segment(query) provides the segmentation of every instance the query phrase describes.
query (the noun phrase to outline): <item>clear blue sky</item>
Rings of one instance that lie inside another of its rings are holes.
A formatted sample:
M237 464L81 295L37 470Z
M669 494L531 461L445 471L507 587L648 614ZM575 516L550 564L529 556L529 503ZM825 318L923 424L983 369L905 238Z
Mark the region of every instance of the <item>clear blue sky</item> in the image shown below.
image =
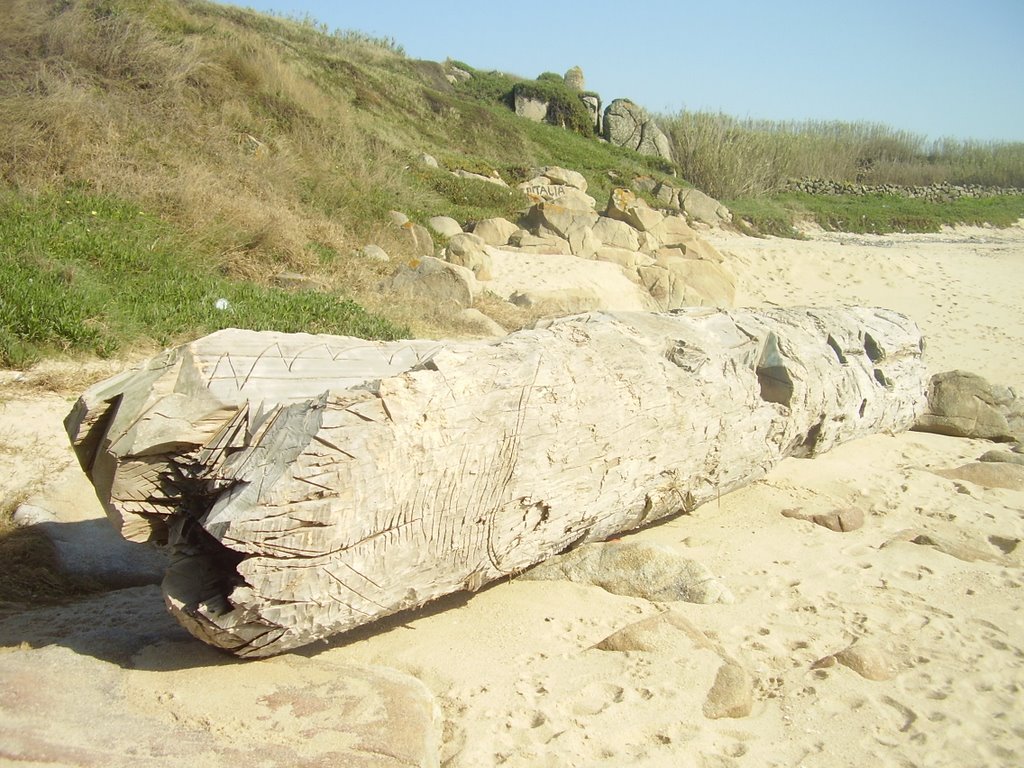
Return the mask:
M836 3L825 0L642 0L632 3L519 0L501 4L479 0L236 0L230 4L297 17L309 16L333 29L356 30L396 40L410 57L438 61L453 57L479 69L495 69L533 79L543 71L563 73L574 64L583 67L587 88L598 92L605 102L625 96L656 113L683 109L721 111L734 116L780 120L833 120L878 122L934 138L1024 141L1024 0L864 0Z

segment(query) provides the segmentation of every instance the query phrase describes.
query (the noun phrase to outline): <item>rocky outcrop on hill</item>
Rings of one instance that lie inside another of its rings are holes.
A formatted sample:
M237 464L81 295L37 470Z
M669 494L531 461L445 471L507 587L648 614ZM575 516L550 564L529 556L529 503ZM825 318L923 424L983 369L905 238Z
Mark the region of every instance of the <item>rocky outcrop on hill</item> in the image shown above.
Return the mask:
M518 115L537 122L545 122L589 137L594 135L597 122L593 119L592 106L584 101L584 94L574 87L567 85L563 78L553 73L544 73L534 81L521 81L515 83L507 97ZM577 80L582 83L582 72Z
M564 84L571 90L582 93L585 89L585 80L582 68L578 66L573 66L564 74Z
M602 102L598 95L592 93L588 94L584 94L581 99L593 121L597 135L603 135L603 119L601 109Z
M671 162L673 158L670 144L667 137L645 110L629 100L620 98L612 101L605 110L603 121L603 137L613 144L635 150L641 154L660 157Z
M486 219L467 227L471 232L455 232L456 221L433 217L430 224L449 240L435 259L418 252L412 263L402 265L386 287L403 295L470 308L483 290L519 306L543 305L554 314L606 309L672 310L686 306L733 306L736 283L721 254L695 231L681 213L655 209L630 189L616 187L600 212L595 199L587 193L588 183L583 174L558 166L533 168L530 179L518 186L534 203L516 223L500 218ZM547 270L575 278L552 283L549 274L542 277L528 257L572 257ZM652 186L673 202L697 198L697 190L680 190L663 183ZM714 223L722 222L724 206L702 195L703 214ZM602 262L608 266L590 269L586 287L578 283L583 261ZM405 231L414 232L416 226L397 213L393 217Z
M513 95L513 108L517 115L536 122L544 122L547 117L548 111L548 101L533 95L521 92L518 92Z
M580 183L558 169L542 169L538 178L552 183L532 187L540 198L519 222L526 231L510 241L510 249L523 249L529 252L568 253L580 258L614 263L633 281L651 295L652 308L667 310L689 305L731 306L735 295L735 282L720 253L692 229L684 216L656 210L630 190L623 188L614 189L602 214L562 190L581 192L579 188L554 181Z
M722 255L694 231L683 216L655 210L633 192L620 188L614 190L602 216L586 211L568 211L555 204L536 204L524 220L538 231L554 232L567 239L574 255L601 261L612 261L650 293L659 309L672 309L688 305L730 306L734 300L735 291L734 278L724 265Z
M602 113L600 95L583 91L584 82L582 70L575 66L566 73L564 80L566 94L552 94L549 89L530 82L517 83L510 95L511 105L518 116L537 122L545 122L582 131L576 119L568 119L568 113L581 107L590 117L589 125L597 134L613 144L631 149L643 154L658 157L673 163L673 155L668 138L643 108L628 99L620 98L613 100Z
M634 180L634 186L653 195L668 208L684 211L688 217L712 225L729 224L732 220L732 214L726 206L696 188L682 188L669 183L645 176Z
M517 80L502 98L519 116L535 122L544 122L571 130L586 136L596 135L618 146L626 147L642 154L659 157L673 163L673 155L668 138L644 109L627 98L616 98L602 112L602 100L599 94L585 90L585 75L579 66L573 66L561 77L554 73L546 72L533 81ZM450 84L457 85L473 78L473 74L449 63L446 76Z

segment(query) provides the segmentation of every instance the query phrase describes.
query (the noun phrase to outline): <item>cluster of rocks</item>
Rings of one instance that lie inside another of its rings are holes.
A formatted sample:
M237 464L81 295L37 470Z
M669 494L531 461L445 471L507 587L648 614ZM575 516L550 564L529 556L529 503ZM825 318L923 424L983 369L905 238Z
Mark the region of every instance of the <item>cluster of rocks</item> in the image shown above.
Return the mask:
M660 181L649 176L641 176L633 180L632 188L652 194L668 210L684 212L690 220L695 220L715 226L732 223L732 215L727 207L717 200L695 188L678 187L666 181ZM456 177L482 181L504 187L509 186L495 170L487 175L456 169L449 172ZM437 159L423 152L418 160L429 167L437 169L441 167ZM519 189L529 195L533 194L535 185L531 180L519 185Z
M512 93L512 106L517 115L536 122L545 122L562 127L566 127L557 109L553 109L550 101L518 86ZM592 93L580 93L578 97L590 118L590 122L596 132L600 135L602 122L601 105L600 97Z
M645 176L636 179L633 184L635 188L649 192L668 208L685 212L688 218L712 225L731 224L732 215L728 208L717 200L695 188L683 188Z
M976 374L955 370L934 375L929 383L926 410L914 426L914 430L958 437L987 440L1008 444L1008 449L987 451L975 461L953 468L935 471L941 476L951 480L963 481L984 487L1024 490L1024 397L1011 387L991 384ZM949 546L932 538L911 537L911 541L936 547L963 560L991 559L991 553L985 555L982 550L966 554L962 547ZM1017 539L1008 548L992 543L1007 553L1016 547Z
M582 70L577 66L567 71L564 77L566 87L577 94L591 117L595 133L614 145L629 148L641 154L658 157L673 163L673 155L668 137L643 108L626 98L616 98L602 111L602 102L599 94L584 91L584 76ZM515 92L513 99L513 107L517 115L538 122L555 122L550 103L545 99L524 92Z
M1009 187L990 187L978 185L952 185L947 183L913 186L890 184L868 184L836 181L823 179L803 179L789 181L786 190L816 195L886 195L925 200L933 202L950 202L964 197L973 198L983 198L1008 195L1024 195L1024 189Z
M465 228L450 217L434 217L427 223L446 243L436 254L430 230L395 211L392 222L405 234L414 258L394 275L387 287L440 302L452 301L464 308L471 307L494 275L494 252L570 256L618 265L624 274L651 297L650 308L664 310L701 305L732 306L735 294L735 282L720 253L696 232L681 213L653 208L634 192L624 188L614 189L606 206L599 212L596 199L587 194L587 181L580 173L552 165L536 170L534 177L518 186L534 203L516 223L501 217L469 223ZM711 221L721 221L718 203L695 192L653 183L659 197L674 207L692 200L694 207L704 206ZM366 246L363 256L381 259L377 246ZM530 304L528 297L512 297L514 303Z

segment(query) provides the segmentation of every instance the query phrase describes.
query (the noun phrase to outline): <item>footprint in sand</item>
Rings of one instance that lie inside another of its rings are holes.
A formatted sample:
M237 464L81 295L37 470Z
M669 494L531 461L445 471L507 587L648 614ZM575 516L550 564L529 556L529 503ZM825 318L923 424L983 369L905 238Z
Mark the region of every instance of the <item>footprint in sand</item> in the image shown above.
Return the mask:
M918 719L916 712L902 703L889 696L882 696L880 701L895 710L898 715L902 720L898 725L898 730L902 733L906 733L910 731L914 724Z
M574 715L589 716L598 715L614 704L621 703L625 696L625 690L620 686L613 684L612 683L592 683L583 688L573 705L572 710Z

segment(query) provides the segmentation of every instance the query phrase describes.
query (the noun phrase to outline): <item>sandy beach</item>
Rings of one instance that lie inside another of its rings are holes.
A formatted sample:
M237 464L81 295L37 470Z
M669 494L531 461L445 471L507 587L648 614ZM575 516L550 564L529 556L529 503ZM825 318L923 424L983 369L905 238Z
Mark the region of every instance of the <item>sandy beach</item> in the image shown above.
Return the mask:
M1024 493L946 480L930 472L975 460L992 444L910 432L855 441L813 460L789 459L763 480L685 516L629 537L672 547L703 563L736 594L734 605L657 605L574 584L518 581L489 588L465 604L341 646L327 653L408 669L442 694L451 734L445 749L451 765L850 766L866 765L1012 765L1024 746L1024 617L1021 613L1023 551L1005 554L989 540L1024 539ZM1024 292L1024 227L1008 229L962 228L936 235L857 236L814 233L808 241L750 238L721 232L704 234L726 257L738 277L740 305L866 304L890 307L914 317L926 335L928 364L933 371L961 368L1019 388L1024 382L1024 323L1017 306ZM692 654L599 651L592 647L613 631L672 607L743 663L754 679L755 707L746 718L709 720L701 712L717 666L695 647ZM841 665L814 669L814 663L855 643L874 645L893 673L890 680L872 681ZM859 531L840 533L781 515L784 509L810 514L851 506L864 510L867 522ZM990 554L991 560L967 562L937 549L900 540L913 528Z
M254 678L272 680L276 691L322 690L350 665L390 668L420 680L437 704L441 764L452 768L562 766L1015 766L1024 745L1024 491L943 478L934 472L976 460L992 443L912 432L853 441L815 459L788 459L761 480L681 517L624 538L671 548L709 568L736 598L731 604L662 603L611 594L596 586L519 578L492 585L468 598L456 596L287 656L240 664L161 624L155 629L126 619L124 649L105 654L83 639L79 620L48 624L13 616L0 629L0 660L26 659L57 646L59 655L38 661L42 671L55 659L78 674L31 705L4 705L9 725L0 725L0 741L18 739L3 764L99 765L102 744L115 744L109 765L150 764L116 752L130 741L111 740L112 725L95 724L73 697L101 678L105 693L87 695L168 736L165 765L185 760L180 744L210 733L225 750L291 749L293 764L316 765L337 745L312 741L296 747L297 733L266 715L266 693L251 692ZM808 231L806 240L758 239L718 230L703 232L737 276L737 306L878 305L907 313L925 332L928 369L935 372L958 368L1024 390L1024 224L1007 229L959 228L934 235L853 235ZM29 489L79 519L101 515L94 500L82 501L83 480L61 441L60 421L73 400L30 387L31 377L3 373L0 423L4 444L32 448L0 451L1 488L7 494ZM696 633L668 635L652 650L602 650L598 644L625 627L668 611L686 620ZM724 657L746 671L752 706L742 717L708 717L707 700ZM851 507L864 513L864 527L840 533L791 515L823 514ZM48 732L26 737L32 707L50 707ZM328 695L312 709L320 720L333 715Z
M813 227L806 227L807 241L772 238L749 238L713 230L703 235L727 255L739 281L737 305L819 305L832 303L882 306L905 313L917 322L927 340L926 359L932 372L959 368L980 374L991 381L1017 387L1024 385L1024 356L1018 352L1024 333L1024 317L1018 309L1024 290L1024 229L1020 223L1011 228L960 227L935 234L859 235L825 232Z

